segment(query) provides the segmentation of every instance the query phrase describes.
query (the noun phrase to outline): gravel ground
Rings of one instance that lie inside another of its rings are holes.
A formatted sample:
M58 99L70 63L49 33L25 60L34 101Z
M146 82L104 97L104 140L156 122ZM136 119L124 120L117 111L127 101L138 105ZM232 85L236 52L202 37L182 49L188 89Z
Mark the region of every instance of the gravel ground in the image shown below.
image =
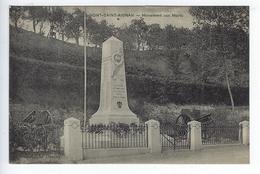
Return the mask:
M137 164L149 164L153 163L158 164L249 164L249 146L235 145L222 145L220 146L204 146L203 150L197 151L179 151L167 150L160 154L155 155L149 154L137 155L133 156L115 157L110 157L95 159L90 159L78 162L79 163L83 163L87 164L92 163L115 163L124 164L128 163Z
M17 160L11 162L11 163L26 164L47 164L51 163L56 164L67 164L71 163L78 164L114 164L112 163L121 164L249 164L249 146L237 145L219 145L217 146L203 146L203 149L198 151L188 151L190 150L175 151L171 150L163 151L163 153L157 154L142 154L133 156L124 156L120 157L118 156L93 159L89 159L81 161L76 162L67 160L63 155L59 158L42 157L40 158L20 158Z

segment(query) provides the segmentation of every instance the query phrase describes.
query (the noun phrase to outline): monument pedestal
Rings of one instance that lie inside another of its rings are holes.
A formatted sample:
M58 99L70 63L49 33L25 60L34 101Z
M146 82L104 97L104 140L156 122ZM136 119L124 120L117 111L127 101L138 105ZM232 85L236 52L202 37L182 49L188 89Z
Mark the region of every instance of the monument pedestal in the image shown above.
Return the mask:
M89 119L89 123L92 124L106 124L106 125L110 123L123 123L131 125L130 124L132 123L139 124L139 120L135 114L134 113L120 112L122 113L105 112L98 112L91 116L93 117Z
M99 110L90 118L89 123L92 124L108 124L112 122L117 123L122 123L129 124L134 123L138 124L139 120L136 115L132 112L128 106L127 93L126 83L125 68L123 48L123 42L114 37L111 37L103 43L102 48L102 55L101 76L100 99Z

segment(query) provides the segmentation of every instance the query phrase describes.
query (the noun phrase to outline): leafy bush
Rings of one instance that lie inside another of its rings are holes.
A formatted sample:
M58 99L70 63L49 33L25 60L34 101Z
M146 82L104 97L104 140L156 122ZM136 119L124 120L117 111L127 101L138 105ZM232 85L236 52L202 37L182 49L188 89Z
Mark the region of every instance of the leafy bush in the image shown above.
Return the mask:
M61 127L55 124L41 125L38 126L36 125L20 122L16 122L11 121L10 123L9 130L9 147L10 161L16 160L16 159L21 157L22 153L19 152L27 152L22 155L26 155L30 157L52 153L55 153L60 154L60 137L62 133Z
M114 133L118 136L125 136L130 133L133 134L139 133L143 133L145 130L145 125L137 125L134 123L130 124L130 125L123 123L117 123L111 122L107 125L102 124L92 125L87 125L86 130L87 132L91 133L100 134L104 133L108 131L112 131Z
M149 103L145 103L144 108L144 112L143 119L146 120L152 119L157 120L161 123L174 123L176 119L179 115L178 111L173 107L168 106L170 105L162 106L158 105Z
M249 118L249 112L248 107L235 107L235 111L234 115L230 107L223 106L223 107L216 106L200 105L179 105L171 104L163 105L163 106L155 104L149 103L145 103L143 107L144 110L141 119L145 121L152 119L158 120L161 124L172 123L174 124L177 118L181 113L181 109L185 109L194 110L192 109L200 110L200 114L202 115L211 113L212 118L215 122L232 123L237 123L237 124L241 121L250 119Z

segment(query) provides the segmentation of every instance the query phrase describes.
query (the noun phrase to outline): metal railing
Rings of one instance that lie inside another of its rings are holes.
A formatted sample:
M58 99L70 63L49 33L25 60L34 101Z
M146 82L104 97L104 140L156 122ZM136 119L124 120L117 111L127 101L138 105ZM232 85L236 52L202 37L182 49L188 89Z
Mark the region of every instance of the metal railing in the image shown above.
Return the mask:
M34 125L26 123L18 123L15 125L11 125L10 128L10 137L9 141L10 145L9 151L10 149L10 159L11 161L18 157L31 157L29 158L36 157L46 156L49 157L59 157L63 154L62 150L60 146L61 126L53 124L41 125Z
M239 124L235 123L215 123L210 125L206 124L201 124L202 143L202 144L206 145L207 144L232 144L239 143Z
M85 129L82 129L82 142L83 149L95 149L106 148L126 148L147 147L148 145L147 125L130 125L130 126L126 124L110 124L108 125L86 125Z
M177 125L161 124L160 127L161 141L162 145L162 149L171 149L175 150L182 149L190 149L190 145L188 135L189 129L187 125Z

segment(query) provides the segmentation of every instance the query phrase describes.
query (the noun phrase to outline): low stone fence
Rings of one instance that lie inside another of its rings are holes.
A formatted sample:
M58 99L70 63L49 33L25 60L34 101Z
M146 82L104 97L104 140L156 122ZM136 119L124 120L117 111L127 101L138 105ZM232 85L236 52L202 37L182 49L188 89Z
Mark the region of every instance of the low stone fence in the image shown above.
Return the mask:
M160 123L155 120L150 120L145 123L146 131L143 137L145 137L141 142L146 145L142 146L129 146L129 141L128 146L124 146L125 140L121 138L116 138L117 143L123 143L119 146L111 146L111 142L109 146L101 146L98 148L85 148L88 147L95 147L93 146L87 146L86 143L86 135L82 131L80 127L80 120L73 118L69 118L64 121L64 135L65 136L61 137L62 146L64 146L64 154L69 160L76 161L90 158L94 158L114 156L133 155L137 154L152 153L162 153L162 137L160 129ZM197 121L192 121L188 123L188 130L187 141L189 144L190 150L198 150L203 148L202 142L202 138L201 123ZM249 121L244 121L239 123L239 135L237 135L241 144L248 145L249 143ZM111 133L104 136L108 139L110 134L112 137L116 135ZM146 143L142 142L146 139ZM127 140L127 141L131 140L131 138Z

